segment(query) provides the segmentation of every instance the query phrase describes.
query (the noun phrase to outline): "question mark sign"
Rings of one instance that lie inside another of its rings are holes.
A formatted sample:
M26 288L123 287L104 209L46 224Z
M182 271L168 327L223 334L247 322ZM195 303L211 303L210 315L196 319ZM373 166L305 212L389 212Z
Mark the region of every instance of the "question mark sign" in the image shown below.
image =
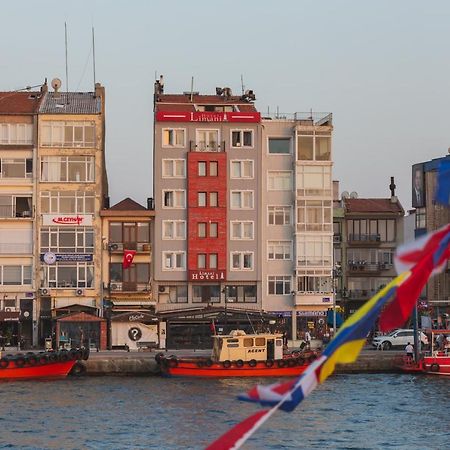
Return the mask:
M129 329L128 334L129 338L133 341L137 341L142 337L142 333L140 329L136 327L134 327Z

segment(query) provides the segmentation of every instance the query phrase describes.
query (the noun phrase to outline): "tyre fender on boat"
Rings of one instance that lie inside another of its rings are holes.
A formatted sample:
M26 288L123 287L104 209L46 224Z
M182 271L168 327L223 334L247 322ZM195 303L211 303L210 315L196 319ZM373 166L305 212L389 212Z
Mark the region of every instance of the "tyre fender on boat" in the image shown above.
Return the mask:
M313 354L309 356L308 361L311 363L315 360L317 359L317 355L315 354Z
M40 365L44 365L48 363L49 361L49 356L45 354L42 354L38 356L38 361Z
M25 358L22 356L18 356L14 361L16 367L20 368L24 366L26 362Z
M172 357L170 358L169 358L168 362L168 366L171 368L176 368L178 365L178 361L176 357Z
M282 359L277 361L277 366L281 368L286 366L286 361Z
M69 355L67 350L61 350L59 353L58 357L59 361L63 362L67 362L69 359Z
M198 360L196 364L198 368L199 367L200 368L204 367L205 363L203 360Z
M87 370L85 364L84 364L79 361L77 361L73 366L70 372L69 371L69 375L74 376L80 376L87 372L85 371Z
M164 360L164 353L160 352L155 355L155 362L156 360L157 364L160 364L162 360L163 358Z
M435 363L433 363L432 365L431 363L430 370L433 372L438 372L440 371L440 367L439 364Z
M290 358L287 361L287 366L290 367L295 367L297 363L296 359Z
M2 357L0 360L0 369L5 369L9 366L9 362L10 362L8 358Z
M51 352L48 357L50 362L52 362L53 363L58 361L58 354L54 352Z
M207 359L205 363L206 367L211 367L213 365L213 361L211 359Z
M258 362L254 359L253 359L249 361L248 364L251 367L256 367L257 363Z
M229 360L225 360L222 364L223 367L226 368L230 368L231 366L231 361Z
M26 362L31 366L35 366L39 361L35 354L29 354L26 358Z
M271 367L274 365L274 360L270 359L266 360L265 363L266 367L270 368Z
M299 366L303 366L305 363L305 359L303 357L299 357L298 359L297 357L297 363Z
M69 359L72 360L77 360L78 358L78 354L77 349L71 349L69 352Z
M241 359L240 359L236 361L236 366L239 367L243 367L244 363L245 362Z

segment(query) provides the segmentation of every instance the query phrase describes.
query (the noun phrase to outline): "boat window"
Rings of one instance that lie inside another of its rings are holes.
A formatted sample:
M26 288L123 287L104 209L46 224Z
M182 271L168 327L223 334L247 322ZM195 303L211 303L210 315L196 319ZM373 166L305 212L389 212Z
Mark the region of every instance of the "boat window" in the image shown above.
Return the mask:
M255 345L258 346L264 346L266 345L265 338L255 338Z
M228 343L227 346L229 348L237 348L239 347L239 343Z
M282 340L281 339L277 339L276 342L276 346L279 347L277 346L282 346Z
M246 347L253 347L253 338L244 338L243 341L243 346Z
M227 342L230 343L237 343L240 341L237 339L228 339Z

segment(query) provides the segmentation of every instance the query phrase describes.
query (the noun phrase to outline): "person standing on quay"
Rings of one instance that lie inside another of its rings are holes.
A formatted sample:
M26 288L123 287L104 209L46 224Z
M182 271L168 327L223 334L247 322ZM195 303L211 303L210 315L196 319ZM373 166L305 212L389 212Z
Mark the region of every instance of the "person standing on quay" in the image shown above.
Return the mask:
M414 349L413 345L410 345L412 344L408 342L408 343L405 348L406 355L409 359L413 360L414 358Z

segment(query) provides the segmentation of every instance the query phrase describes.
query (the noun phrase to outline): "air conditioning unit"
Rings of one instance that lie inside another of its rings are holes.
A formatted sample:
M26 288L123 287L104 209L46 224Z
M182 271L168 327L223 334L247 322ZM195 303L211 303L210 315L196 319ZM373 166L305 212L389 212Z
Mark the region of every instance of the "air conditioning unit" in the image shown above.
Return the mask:
M16 308L14 307L5 307L4 310L6 312L16 312Z
M84 290L82 289L76 289L75 293L77 297L78 296L83 296L84 294Z
M121 290L121 284L117 283L111 283L110 286L110 290L113 291L117 291Z
M40 288L39 291L41 296L49 296L50 294L50 290L47 288Z
M158 291L160 292L158 293L165 294L169 294L169 289L171 289L167 286L159 286Z

